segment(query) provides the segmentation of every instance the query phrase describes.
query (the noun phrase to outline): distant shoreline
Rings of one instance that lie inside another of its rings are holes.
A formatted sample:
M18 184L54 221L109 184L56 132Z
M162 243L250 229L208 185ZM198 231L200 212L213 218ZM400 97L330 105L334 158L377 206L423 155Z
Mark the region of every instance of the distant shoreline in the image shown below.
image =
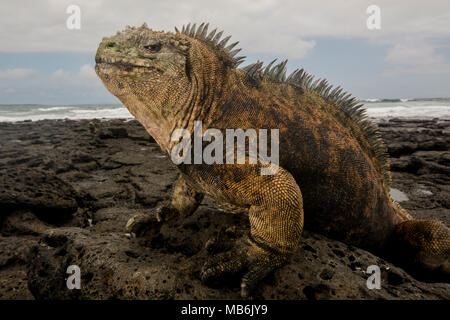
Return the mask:
M29 119L13 121L0 121L0 124L21 124L25 123L54 122L61 122L68 121L66 122L75 121L73 122L96 121L104 122L113 121L120 121L127 122L131 121L136 120L133 116L129 118L87 118L73 119L69 118L53 119L43 119L35 120ZM417 122L415 123L435 121L440 122L446 122L450 121L450 117L446 118L438 117L429 117L425 118L421 117L368 117L368 119L376 123L393 121L408 122Z
M4 104L0 106L0 122L14 122L28 120L36 121L41 120L72 119L72 120L89 119L132 119L134 118L124 106L120 104L96 104L74 105L43 105L39 104L11 105ZM367 116L376 120L381 119L401 118L408 119L431 119L435 118L446 119L450 119L450 99L436 98L432 99L402 99L403 101L391 99L387 99L380 101L361 102L365 107Z
M127 122L131 121L136 120L133 116L128 118L87 118L73 119L69 118L51 119L41 119L35 120L29 119L13 121L0 121L0 124L17 124L32 123L36 123L43 122L41 123L56 122L68 122L75 121L73 122L96 121L105 122L114 121L118 121ZM368 117L368 119L376 123L387 122L413 122L417 123L428 122L432 122L436 121L437 123L450 121L450 117Z
M450 101L450 97L434 97L432 98L361 98L357 100L363 103L386 102L401 102L424 101ZM3 106L60 106L64 107L77 106L84 106L101 105L120 106L123 104L119 103L80 103L82 104L76 103L0 103L0 108Z

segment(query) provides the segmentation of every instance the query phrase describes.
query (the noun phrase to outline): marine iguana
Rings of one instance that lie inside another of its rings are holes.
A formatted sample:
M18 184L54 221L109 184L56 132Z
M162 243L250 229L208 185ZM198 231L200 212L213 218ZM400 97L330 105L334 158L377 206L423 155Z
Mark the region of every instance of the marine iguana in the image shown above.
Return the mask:
M260 61L242 68L237 67L246 57L235 57L240 50L235 48L237 42L226 47L229 37L221 39L223 32L208 31L208 23L198 26L189 24L174 32L154 31L146 26L129 27L113 36L102 39L95 57L97 74L111 93L117 96L156 141L162 150L170 154L175 145L170 136L175 129L183 128L192 132L194 121L201 120L204 128L228 129L279 128L279 169L274 175L260 175L260 168L268 165L260 162L253 164L178 164L180 172L170 203L147 215L130 219L127 228L138 235L141 230L158 230L162 222L193 214L206 194L225 206L248 213L250 225L249 235L244 239L239 239L231 250L217 254L205 263L201 271L201 279L206 283L229 274L243 274L241 282L241 295L246 298L261 279L277 268L287 263L290 256L298 247L303 227L341 241L387 256L395 257L408 269L443 276L447 282L450 272L450 230L440 222L415 220L389 196L390 177L388 155L376 125L367 118L363 105L340 87L334 88L325 80L315 79L302 69L296 70L286 78L286 60L276 65L272 62L264 67Z

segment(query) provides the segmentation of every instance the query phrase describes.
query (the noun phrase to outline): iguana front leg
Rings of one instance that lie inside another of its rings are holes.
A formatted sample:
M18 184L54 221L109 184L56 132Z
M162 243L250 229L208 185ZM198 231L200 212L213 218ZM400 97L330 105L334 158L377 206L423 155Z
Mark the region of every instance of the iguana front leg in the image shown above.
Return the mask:
M209 283L226 275L243 272L244 274L241 283L241 297L248 297L257 284L273 270L285 264L298 246L303 226L303 205L301 192L293 177L286 171L280 168L274 176L264 176L254 175L248 176L244 179L235 179L229 192L235 192L237 196L249 202L250 206L249 210L250 232L249 236L238 241L233 249L228 252L218 254L205 263L201 273L202 282ZM243 174L239 171L238 176Z
M198 207L203 199L204 195L191 188L186 182L182 175L180 175L174 188L170 202L157 208L153 211L147 214L142 214L134 216L127 222L126 227L127 232L131 233L137 236L142 236L148 234L149 232L154 233L158 233L163 222L171 220L180 217L190 216Z

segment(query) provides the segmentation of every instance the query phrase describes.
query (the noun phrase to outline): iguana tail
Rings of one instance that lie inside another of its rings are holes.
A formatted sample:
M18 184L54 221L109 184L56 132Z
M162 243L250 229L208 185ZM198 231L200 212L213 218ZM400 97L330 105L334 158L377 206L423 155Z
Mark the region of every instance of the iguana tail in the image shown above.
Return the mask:
M413 275L423 280L450 282L450 229L442 223L438 221L422 220L414 220L411 215L397 203L393 202L393 206L399 222L396 226L392 235L388 250L390 256L404 267Z

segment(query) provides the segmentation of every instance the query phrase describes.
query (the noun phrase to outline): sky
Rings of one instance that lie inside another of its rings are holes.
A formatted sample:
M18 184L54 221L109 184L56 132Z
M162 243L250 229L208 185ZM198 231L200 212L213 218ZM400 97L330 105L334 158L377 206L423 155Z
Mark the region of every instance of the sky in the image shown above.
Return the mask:
M217 27L237 41L247 59L241 66L260 60L267 63L274 59L289 59L288 70L303 68L320 78L326 78L331 84L340 85L359 98L417 98L450 97L450 1L446 0L370 0L324 0L320 1L302 0L183 0L69 0L3 0L0 4L0 104L76 104L119 103L103 86L93 70L95 51L102 38L113 34L127 25L138 26L145 22L153 29L170 31L190 22L210 22L210 29ZM69 29L66 24L72 13L66 11L71 4L80 7L80 29ZM371 4L380 8L380 29L369 29L366 22L374 13L366 11Z

